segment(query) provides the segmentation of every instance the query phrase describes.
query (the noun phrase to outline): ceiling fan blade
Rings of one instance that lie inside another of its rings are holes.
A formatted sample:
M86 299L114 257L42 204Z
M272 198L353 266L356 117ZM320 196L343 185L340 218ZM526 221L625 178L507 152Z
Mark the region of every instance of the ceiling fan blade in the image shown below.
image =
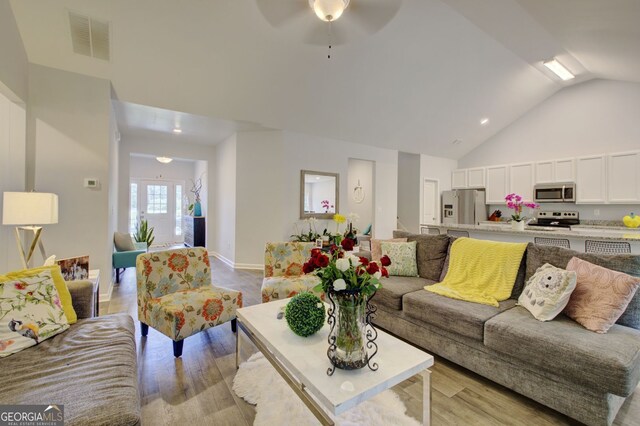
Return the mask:
M357 25L368 34L372 34L379 31L389 22L393 19L399 10L402 4L402 0L352 0L347 9L341 18L343 18L350 23Z
M308 0L256 0L256 3L261 13L269 23L271 26L278 28L288 24L297 19L313 13L312 9L309 6Z

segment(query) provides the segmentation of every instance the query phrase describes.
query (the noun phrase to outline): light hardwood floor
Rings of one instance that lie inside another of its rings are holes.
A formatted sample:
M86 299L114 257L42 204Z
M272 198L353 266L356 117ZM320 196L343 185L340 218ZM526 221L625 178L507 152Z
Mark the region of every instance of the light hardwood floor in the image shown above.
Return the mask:
M150 328L148 338L142 338L136 321L136 336L143 425L252 425L255 417L255 408L234 395L231 389L235 371L235 337L228 323L185 339L183 358L173 358L171 340ZM437 357L432 372L432 424L436 426L447 425L574 425L579 423L441 358ZM214 284L243 291L244 306L260 303L261 271L235 270L215 259L212 266ZM135 273L134 268L129 268L115 288L108 309L109 313L127 312L137 320ZM420 420L422 404L421 378L417 376L393 388L405 402L410 416ZM615 425L640 425L640 390L627 400L617 417ZM242 348L250 352L251 344L243 341Z

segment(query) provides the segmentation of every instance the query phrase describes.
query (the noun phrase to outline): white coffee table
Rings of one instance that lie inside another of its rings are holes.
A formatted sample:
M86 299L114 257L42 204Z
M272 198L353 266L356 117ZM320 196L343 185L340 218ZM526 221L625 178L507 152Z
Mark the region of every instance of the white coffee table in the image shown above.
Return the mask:
M326 374L331 364L327 356L329 327L327 323L316 335L305 338L295 335L289 328L284 318L277 319L278 314L289 300L285 299L268 303L242 308L236 311L238 326L265 356L322 424L334 425L333 418L372 397L419 373L423 376L423 425L430 425L430 372L428 368L434 364L434 357L380 330L376 341L379 350L373 359L380 366L376 372L366 368L349 371L337 369L331 377ZM236 366L239 366L240 341L238 332L236 350Z

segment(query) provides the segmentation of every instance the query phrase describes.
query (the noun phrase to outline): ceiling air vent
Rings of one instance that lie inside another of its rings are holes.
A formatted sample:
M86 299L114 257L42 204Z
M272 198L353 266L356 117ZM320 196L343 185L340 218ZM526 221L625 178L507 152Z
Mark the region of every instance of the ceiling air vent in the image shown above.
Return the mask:
M110 57L110 49L109 36L110 30L108 22L102 21L69 11L69 19L73 51L78 54L109 61Z

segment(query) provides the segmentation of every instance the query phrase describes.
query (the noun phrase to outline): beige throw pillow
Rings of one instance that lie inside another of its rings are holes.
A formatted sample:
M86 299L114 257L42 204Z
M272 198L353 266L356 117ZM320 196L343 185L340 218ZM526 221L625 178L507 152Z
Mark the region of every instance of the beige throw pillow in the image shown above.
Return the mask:
M569 262L566 269L577 273L577 284L564 311L564 313L589 330L605 334L624 312L640 284L640 278L632 276L605 268L574 257Z
M118 252L127 251L131 251L136 250L131 235L127 233L115 232L114 235L114 243L115 247Z
M418 271L416 257L416 250L417 244L416 240L411 242L382 242L381 244L382 256L386 255L390 258L391 262L387 269L390 276L397 276L418 277Z
M535 318L541 321L550 321L563 311L569 301L570 297L576 286L577 278L576 272L558 268L546 263L538 269L534 275L528 280L525 287L518 300L518 304L529 310Z
M392 239L383 240L377 239L371 239L371 253L372 261L379 262L382 255L381 242L407 242L407 238L394 238Z

